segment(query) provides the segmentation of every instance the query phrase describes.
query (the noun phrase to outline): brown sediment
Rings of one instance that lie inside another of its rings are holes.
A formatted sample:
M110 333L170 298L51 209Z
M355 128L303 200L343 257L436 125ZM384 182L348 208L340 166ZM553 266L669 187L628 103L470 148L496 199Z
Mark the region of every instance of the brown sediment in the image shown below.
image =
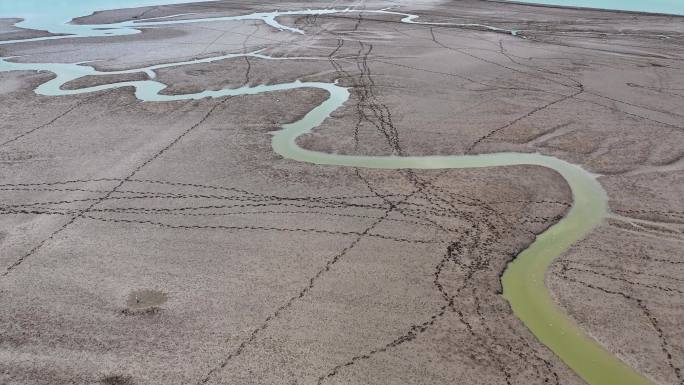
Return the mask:
M40 75L33 75L0 96L2 163L0 195L2 266L16 266L0 279L3 334L7 351L0 356L0 383L61 383L83 378L102 378L101 366L122 368L112 380L140 383L367 383L578 384L582 382L525 329L500 295L500 277L507 263L566 212L573 199L559 175L538 166L446 171L384 171L315 166L285 160L271 152L269 131L296 120L327 97L317 89L185 102L139 103L127 89L70 97L43 97L30 93ZM601 174L615 214L671 224L684 214L681 171L661 169L684 143L681 101L671 90L684 87L678 63L684 54L678 39L661 39L659 35L684 36L684 28L672 18L465 1L457 3L414 3L405 10L439 20L480 23L520 29L526 39L471 29L400 24L395 18L360 15L284 18L308 33L303 37L275 31L261 24L170 26L136 36L18 45L2 49L9 54L31 54L35 59L68 62L99 59L98 69L130 68L189 57L264 48L264 54L313 57L317 60L279 61L245 58L159 70L156 78L170 85L169 94L303 79L339 82L350 89L351 99L317 130L298 141L304 147L333 153L422 155L504 151L541 152L575 162ZM584 330L625 361L660 384L680 384L683 361L681 236L655 228L635 227L623 221L610 221L559 259L546 280L555 297ZM224 2L140 10L147 17L202 11L202 16L253 12L270 6ZM128 19L132 10L92 15L96 21ZM113 79L101 77L70 83L72 89ZM141 286L160 291L130 293ZM388 5L367 2L369 9Z
M143 72L138 73L115 75L87 76L71 81L66 83L62 88L68 90L72 90L113 83L147 80L150 79L149 75Z

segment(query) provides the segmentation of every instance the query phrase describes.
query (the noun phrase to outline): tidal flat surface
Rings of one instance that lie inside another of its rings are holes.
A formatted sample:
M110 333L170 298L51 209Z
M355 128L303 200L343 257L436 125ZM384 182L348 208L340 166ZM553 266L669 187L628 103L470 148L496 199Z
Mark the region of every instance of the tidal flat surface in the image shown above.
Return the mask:
M400 379L437 383L466 378L471 383L667 383L681 379L681 342L678 338L677 293L682 293L679 266L678 178L681 168L681 117L676 110L680 27L667 17L640 15L628 35L620 25L635 17L615 13L609 26L602 12L550 9L512 5L494 16L482 3L389 5L380 2L334 8L248 6L225 2L105 12L79 19L76 36L38 36L14 26L3 41L0 74L7 124L0 146L6 147L2 242L5 286L26 304L10 301L7 359L6 381L161 383L317 383L395 383ZM81 341L111 339L85 361L68 358L59 366L52 355L30 353L51 345L82 357ZM610 248L623 231L636 262L632 266ZM131 293L163 293L163 300L150 304ZM636 180L661 188L648 191L624 186ZM37 324L37 335L28 339L23 325ZM652 84L652 73L669 85L665 91ZM168 357L181 351L193 357L181 362ZM144 304L145 311L131 311L131 298ZM156 344L158 338L174 340L173 349ZM18 351L31 359L17 362Z

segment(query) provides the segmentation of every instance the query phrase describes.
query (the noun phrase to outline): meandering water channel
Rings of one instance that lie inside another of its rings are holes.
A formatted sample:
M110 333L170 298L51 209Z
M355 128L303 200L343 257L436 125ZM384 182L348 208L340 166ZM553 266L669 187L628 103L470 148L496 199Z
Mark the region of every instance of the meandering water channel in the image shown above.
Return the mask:
M17 71L50 71L57 77L38 86L34 91L40 95L61 96L82 94L123 87L134 87L135 97L144 102L158 102L257 94L282 90L319 89L328 92L328 98L297 121L283 126L272 138L272 150L288 159L315 164L348 167L392 169L459 169L524 165L537 165L555 170L565 179L572 190L573 204L566 216L556 224L545 231L508 266L502 279L504 294L515 314L543 344L547 346L590 385L641 385L652 384L649 380L621 361L584 333L570 317L554 302L545 286L545 274L552 261L593 230L607 216L607 196L596 177L579 166L551 156L526 153L500 153L476 155L432 156L357 156L332 154L304 149L297 145L296 138L317 128L349 99L349 90L335 83L297 81L270 85L246 86L232 89L210 90L186 94L163 94L168 85L156 80L128 81L74 89L63 89L65 84L80 77L144 72L154 78L154 71L163 68L213 62L248 56L271 60L287 60L293 58L275 58L256 52L230 54L195 60L181 61L119 71L101 71L84 64L54 63L21 63L12 58L0 58L0 72ZM138 28L162 25L211 21L260 20L278 29L300 34L304 31L280 24L276 18L285 15L317 15L352 12L379 13L398 16L406 23L417 23L418 16L390 10L319 9L313 10L275 12L207 19L175 20L163 19L123 22L114 24L92 25L77 28L72 35L0 42L6 44L47 39L102 36L102 30L114 35L136 33ZM3 10L5 16L11 11ZM70 17L82 16L74 13Z

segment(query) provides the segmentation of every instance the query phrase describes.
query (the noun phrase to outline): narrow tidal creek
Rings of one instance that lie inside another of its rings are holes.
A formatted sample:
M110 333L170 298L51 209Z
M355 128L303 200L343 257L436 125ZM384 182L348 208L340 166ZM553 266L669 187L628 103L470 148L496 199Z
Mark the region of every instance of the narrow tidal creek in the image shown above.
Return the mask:
M356 156L331 154L299 148L296 138L317 128L349 99L349 90L334 83L296 81L269 85L247 86L233 89L207 90L196 93L171 95L162 93L168 86L156 80L128 81L70 90L62 89L67 82L87 76L145 72L153 78L157 69L210 62L248 56L276 61L289 59L266 56L256 52L231 54L195 60L175 62L121 71L99 71L85 64L51 63L20 63L12 58L0 58L0 72L17 71L50 71L57 77L38 86L34 91L40 95L59 96L82 94L124 87L134 87L136 97L143 102L158 102L257 94L283 90L306 89L319 89L328 92L328 98L297 121L283 126L272 138L272 147L275 152L288 159L320 165L385 169L459 169L524 165L537 165L555 170L564 178L572 190L573 206L562 220L539 235L533 243L509 264L502 278L503 294L510 304L514 313L542 343L548 347L590 385L644 385L652 383L585 334L577 325L552 299L545 285L545 274L553 260L592 231L607 216L607 195L595 176L578 166L557 158L540 154L520 153L501 153L474 155L432 156ZM260 20L278 29L300 34L304 31L279 24L277 18L283 15L316 15L353 12L378 13L400 16L403 23L430 24L416 21L418 16L389 10L320 9L314 10L275 12L216 18L183 20L155 19L122 22L114 24L81 26L71 31L73 35L0 42L0 44L14 44L27 41L96 36L129 34L138 32L137 28L163 25L223 20ZM56 22L45 15L46 24L42 29L33 19L32 28L47 30L53 28ZM68 17L82 16L77 6ZM12 10L2 8L2 17L11 14ZM63 9L58 15L61 21L66 17ZM478 25L482 28L502 32L491 27ZM11 1L4 4L18 4L22 2Z

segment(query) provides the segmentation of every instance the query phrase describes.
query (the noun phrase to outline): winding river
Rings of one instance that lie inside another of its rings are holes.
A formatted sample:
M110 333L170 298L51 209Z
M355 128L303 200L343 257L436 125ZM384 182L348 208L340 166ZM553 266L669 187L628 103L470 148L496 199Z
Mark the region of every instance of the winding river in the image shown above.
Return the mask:
M297 137L319 127L323 121L346 102L350 95L349 91L335 83L297 81L270 85L246 86L232 89L208 90L196 93L171 95L162 93L168 86L154 79L156 69L211 62L247 56L271 60L287 60L293 58L276 58L256 52L231 54L195 60L182 61L120 71L100 71L85 64L53 63L18 63L15 58L0 58L0 72L17 71L48 71L57 75L54 79L45 82L34 89L37 94L55 96L76 95L124 87L134 87L135 97L144 102L158 102L257 94L282 90L319 89L328 92L328 98L297 121L283 126L272 138L272 150L288 159L315 164L349 167L392 169L457 169L527 165L537 165L555 170L565 179L572 190L574 203L566 216L543 233L507 267L502 279L504 296L509 302L515 314L535 336L590 385L644 385L652 383L613 355L583 332L577 325L552 299L545 285L545 273L554 259L593 230L607 216L607 195L595 176L579 166L551 156L527 153L500 153L476 155L432 156L357 156L332 154L304 149L295 144ZM305 33L300 30L280 24L276 18L283 15L317 15L354 12L391 14L400 17L404 23L429 24L417 21L418 16L389 10L320 9L311 10L262 13L209 19L150 19L112 24L80 26L69 31L70 35L0 42L5 45L28 41L99 36L138 33L140 28L181 23L197 23L208 21L260 20L276 28L294 33ZM146 72L153 80L128 81L68 90L62 87L68 82L82 77L130 73ZM47 21L43 29L34 21L31 27L44 30L55 29ZM496 28L474 24L472 25L500 32ZM76 9L69 17L81 16ZM11 11L4 10L0 15L7 15Z

